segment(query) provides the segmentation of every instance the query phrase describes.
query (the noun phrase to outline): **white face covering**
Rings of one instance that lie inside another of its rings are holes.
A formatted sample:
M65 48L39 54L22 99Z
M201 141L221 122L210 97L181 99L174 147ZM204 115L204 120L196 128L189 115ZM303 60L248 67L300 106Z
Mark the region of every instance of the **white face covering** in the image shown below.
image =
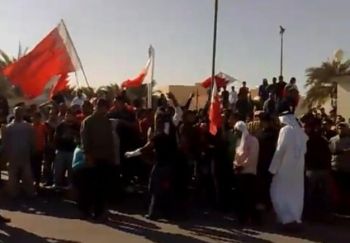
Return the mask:
M170 123L168 122L167 121L164 125L164 133L168 135L169 135L170 131Z
M246 141L247 138L249 134L247 127L245 123L241 121L239 121L235 124L234 129L240 131L242 134L241 138L237 142L236 153L240 153L240 154L244 152L244 148Z

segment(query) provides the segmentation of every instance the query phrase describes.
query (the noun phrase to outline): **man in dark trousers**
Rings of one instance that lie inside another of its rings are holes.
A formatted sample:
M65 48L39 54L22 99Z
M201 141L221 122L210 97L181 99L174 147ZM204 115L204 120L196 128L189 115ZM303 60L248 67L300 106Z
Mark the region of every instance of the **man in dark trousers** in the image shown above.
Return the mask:
M264 113L260 115L261 126L262 128L257 136L259 143L259 153L257 170L258 182L258 200L259 206L264 207L258 209L262 210L263 208L267 210L271 208L270 188L272 177L268 170L270 166L277 145L278 133L279 132L276 128L273 121L273 117L268 113Z
M110 190L109 189L112 183L113 171L113 166L115 158L115 149L111 123L107 116L108 108L108 102L104 99L99 99L94 113L86 118L82 123L81 134L82 145L85 155L87 166L91 168L91 203L87 202L87 203L93 211L93 216L95 219L99 219L105 214L105 208L108 198Z

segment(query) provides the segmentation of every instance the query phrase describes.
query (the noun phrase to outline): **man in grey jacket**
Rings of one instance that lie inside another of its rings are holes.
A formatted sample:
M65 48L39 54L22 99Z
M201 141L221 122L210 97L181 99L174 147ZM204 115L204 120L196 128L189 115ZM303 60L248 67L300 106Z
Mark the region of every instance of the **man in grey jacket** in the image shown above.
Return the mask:
M95 219L101 219L101 217L105 216L106 204L110 196L110 187L112 186L113 176L113 169L115 165L116 157L115 137L113 135L111 122L106 115L109 107L107 101L103 99L99 99L94 113L86 118L82 123L81 130L81 139L87 164L90 169L91 173L92 186L90 190L92 202L86 202L87 205L92 208Z
M20 183L20 180L22 180L24 188L28 196L34 196L34 191L31 167L31 157L34 147L35 143L35 139L33 127L28 123L23 120L24 112L22 107L16 107L14 110L14 119L3 131L2 137L3 139L4 153L5 157L9 163L9 181L8 188L9 192L12 197L17 197Z

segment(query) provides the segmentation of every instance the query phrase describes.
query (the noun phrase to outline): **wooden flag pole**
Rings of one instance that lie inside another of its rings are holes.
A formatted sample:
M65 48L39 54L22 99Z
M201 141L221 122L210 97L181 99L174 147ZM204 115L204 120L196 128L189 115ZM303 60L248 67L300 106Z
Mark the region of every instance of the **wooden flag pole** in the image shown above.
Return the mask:
M77 50L71 37L69 32L63 19L61 19L61 22L64 28L71 43L72 43L73 49L78 59L79 64L81 68L83 74L87 87L90 87L86 74L84 69L80 58L78 54Z

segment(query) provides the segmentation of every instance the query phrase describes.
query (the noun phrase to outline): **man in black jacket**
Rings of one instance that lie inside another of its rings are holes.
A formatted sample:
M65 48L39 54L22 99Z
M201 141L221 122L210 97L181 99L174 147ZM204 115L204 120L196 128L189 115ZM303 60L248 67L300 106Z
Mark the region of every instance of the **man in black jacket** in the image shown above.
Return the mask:
M306 176L306 215L313 218L316 216L318 217L326 214L329 210L330 202L329 203L330 195L330 183L331 161L331 154L328 142L326 138L322 136L321 123L320 119L315 118L305 125L305 130L309 137L307 144L307 152L305 156Z
M268 210L271 206L270 191L270 187L272 179L272 176L269 171L269 168L276 149L277 141L279 132L276 128L273 123L273 118L268 114L264 113L260 115L260 119L262 128L260 133L257 136L259 143L259 152L257 172L259 189L258 187L258 202Z

